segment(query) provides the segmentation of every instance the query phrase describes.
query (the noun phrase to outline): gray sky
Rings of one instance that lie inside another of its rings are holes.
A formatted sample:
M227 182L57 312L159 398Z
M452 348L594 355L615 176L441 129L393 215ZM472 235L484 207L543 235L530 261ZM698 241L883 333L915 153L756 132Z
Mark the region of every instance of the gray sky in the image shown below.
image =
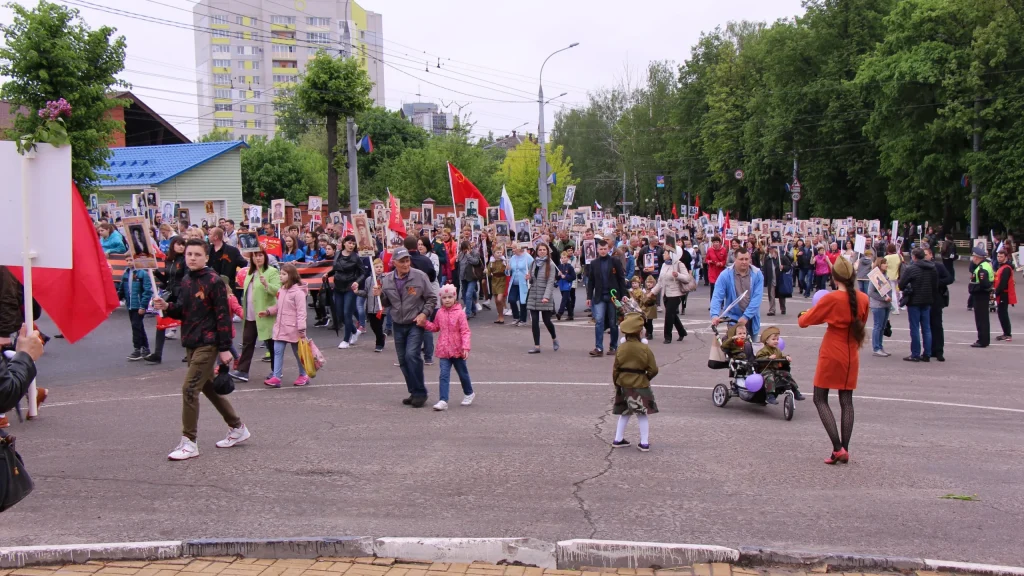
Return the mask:
M587 91L615 84L628 73L640 78L649 60L684 61L702 31L708 31L731 20L773 20L801 13L800 0L717 0L709 3L690 0L512 0L504 3L491 0L359 0L363 8L383 14L386 61L394 67L385 67L386 106L397 110L403 102L426 101L449 105L449 111L472 112L476 135L503 134L526 122L520 131L537 132L537 77L541 64L550 52L578 41L580 45L550 59L544 75L546 99L567 92L559 101L573 106L585 102ZM128 54L122 78L133 84L135 93L189 137L197 136L195 85L194 31L73 5L93 28L104 24L116 27L127 39ZM143 0L89 0L96 4L190 25L193 0L157 0L174 8ZM555 106L546 106L546 131L552 127ZM0 7L0 22L9 23L12 17L10 10ZM528 100L522 103L496 102L492 100ZM16 0L27 6L35 2ZM440 57L442 70L436 69Z

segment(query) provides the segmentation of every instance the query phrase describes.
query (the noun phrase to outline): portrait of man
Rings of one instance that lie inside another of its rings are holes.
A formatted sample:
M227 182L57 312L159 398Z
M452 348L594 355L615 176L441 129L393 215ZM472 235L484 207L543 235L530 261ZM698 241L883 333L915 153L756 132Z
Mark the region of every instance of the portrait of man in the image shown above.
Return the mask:
M500 209L497 207L487 207L487 219L488 223L493 223L498 221L500 217Z
M204 212L207 214L214 214L214 203L211 201L205 201L204 204Z
M476 199L469 198L471 199L466 199L465 206L465 216L478 216L479 201Z
M521 221L517 223L517 234L516 238L518 242L529 242L531 238L530 237L530 224L526 221Z
M384 206L381 204L376 204L374 207L374 220L376 227L380 229L384 227L387 221L386 211Z
M155 208L159 205L158 200L158 195L156 191L149 191L145 193L145 199L147 207Z
M591 262L597 258L596 240L592 239L587 239L583 241L583 244L585 259L587 262Z
M509 238L509 226L507 222L495 222L495 236Z
M259 251L260 248L258 239L258 235L254 232L237 233L239 251L243 254Z
M302 214L301 209L297 208L293 208L292 216L292 220L293 224L301 225L302 221Z
M772 230L770 234L771 241L773 244L777 244L781 243L782 239L782 235L780 230Z
M164 201L161 205L161 217L164 222L171 222L174 217L174 203L171 201Z
M315 196L310 196L308 200L308 209L310 213L318 212L322 212L322 198Z
M342 223L342 217L340 213L334 213L332 216L332 223L335 225L341 225ZM365 214L363 214L364 219L366 219Z
M376 251L376 246L370 228L368 218L366 214L357 214L352 217L352 221L355 233L357 248L360 256L372 256Z
M258 226L261 224L262 216L262 207L258 206L249 206L248 218L250 226Z
M433 205L429 204L423 204L421 207L421 211L422 221L424 224L433 225L434 221L434 210Z
M177 218L179 222L183 222L187 224L191 224L190 217L190 213L189 209L185 208L178 209L178 218Z
M89 205L90 209L97 210L98 208L98 198L97 194L90 194L89 199Z
M285 219L285 201L281 199L271 201L271 222L275 224L284 223Z

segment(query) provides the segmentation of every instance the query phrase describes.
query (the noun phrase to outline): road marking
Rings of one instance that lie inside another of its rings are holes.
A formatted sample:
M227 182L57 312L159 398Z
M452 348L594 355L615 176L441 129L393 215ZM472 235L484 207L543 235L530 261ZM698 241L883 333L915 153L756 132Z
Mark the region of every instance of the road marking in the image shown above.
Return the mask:
M1024 409L924 400L874 396L856 395L855 399L862 400L908 403L936 406L962 408L1024 414ZM297 390L305 388L366 387L387 386L405 386L405 382L388 382L335 383L323 384L309 384L303 387L283 387L279 389L269 388L236 389L235 394L278 391ZM66 402L47 403L41 407L46 409L100 403L147 400L171 398L180 398L181 393L169 394L82 400ZM541 381L490 381L474 383L481 386L507 385L542 385L600 387L611 386L606 382L563 382ZM714 386L658 385L656 389L679 389L705 391L712 391Z

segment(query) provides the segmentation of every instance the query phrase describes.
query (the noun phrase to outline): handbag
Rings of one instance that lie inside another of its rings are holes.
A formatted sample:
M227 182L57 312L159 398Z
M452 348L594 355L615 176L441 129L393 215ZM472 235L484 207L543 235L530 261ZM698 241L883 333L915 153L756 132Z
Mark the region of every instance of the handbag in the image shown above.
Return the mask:
M22 500L32 492L34 485L21 457L15 449L15 437L0 430L0 453L5 461L0 474L0 512L7 510Z
M910 299L913 294L913 287L909 285L906 289L901 292L898 301L898 305L902 308L907 306Z
M892 335L892 328L890 322L887 320L883 330L883 335L886 337L891 337Z
M230 366L222 364L218 368L218 372L213 381L214 391L219 395L227 395L233 392L235 388L234 381L230 374Z
M708 367L712 369L722 369L728 367L728 359L721 345L721 340L718 336L716 331L711 345L708 363Z

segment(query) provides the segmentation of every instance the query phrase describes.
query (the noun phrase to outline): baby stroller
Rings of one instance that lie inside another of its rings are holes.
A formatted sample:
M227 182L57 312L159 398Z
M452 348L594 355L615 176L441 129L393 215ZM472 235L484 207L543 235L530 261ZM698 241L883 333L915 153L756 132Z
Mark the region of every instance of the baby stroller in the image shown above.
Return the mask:
M789 362L784 360L755 359L752 344L748 341L745 345L746 359L729 358L722 349L717 327L713 326L711 328L715 336L708 364L709 368L717 370L728 369L729 377L728 383L717 383L713 389L712 400L716 407L724 407L731 397L739 397L742 401L767 406L767 392L763 385L763 379L760 375L770 363L775 363L777 367L789 371ZM792 420L795 410L795 397L790 384L784 380L776 384L775 393L780 398L783 409L783 416L786 421ZM756 375L761 379L762 385L748 387L747 378Z

